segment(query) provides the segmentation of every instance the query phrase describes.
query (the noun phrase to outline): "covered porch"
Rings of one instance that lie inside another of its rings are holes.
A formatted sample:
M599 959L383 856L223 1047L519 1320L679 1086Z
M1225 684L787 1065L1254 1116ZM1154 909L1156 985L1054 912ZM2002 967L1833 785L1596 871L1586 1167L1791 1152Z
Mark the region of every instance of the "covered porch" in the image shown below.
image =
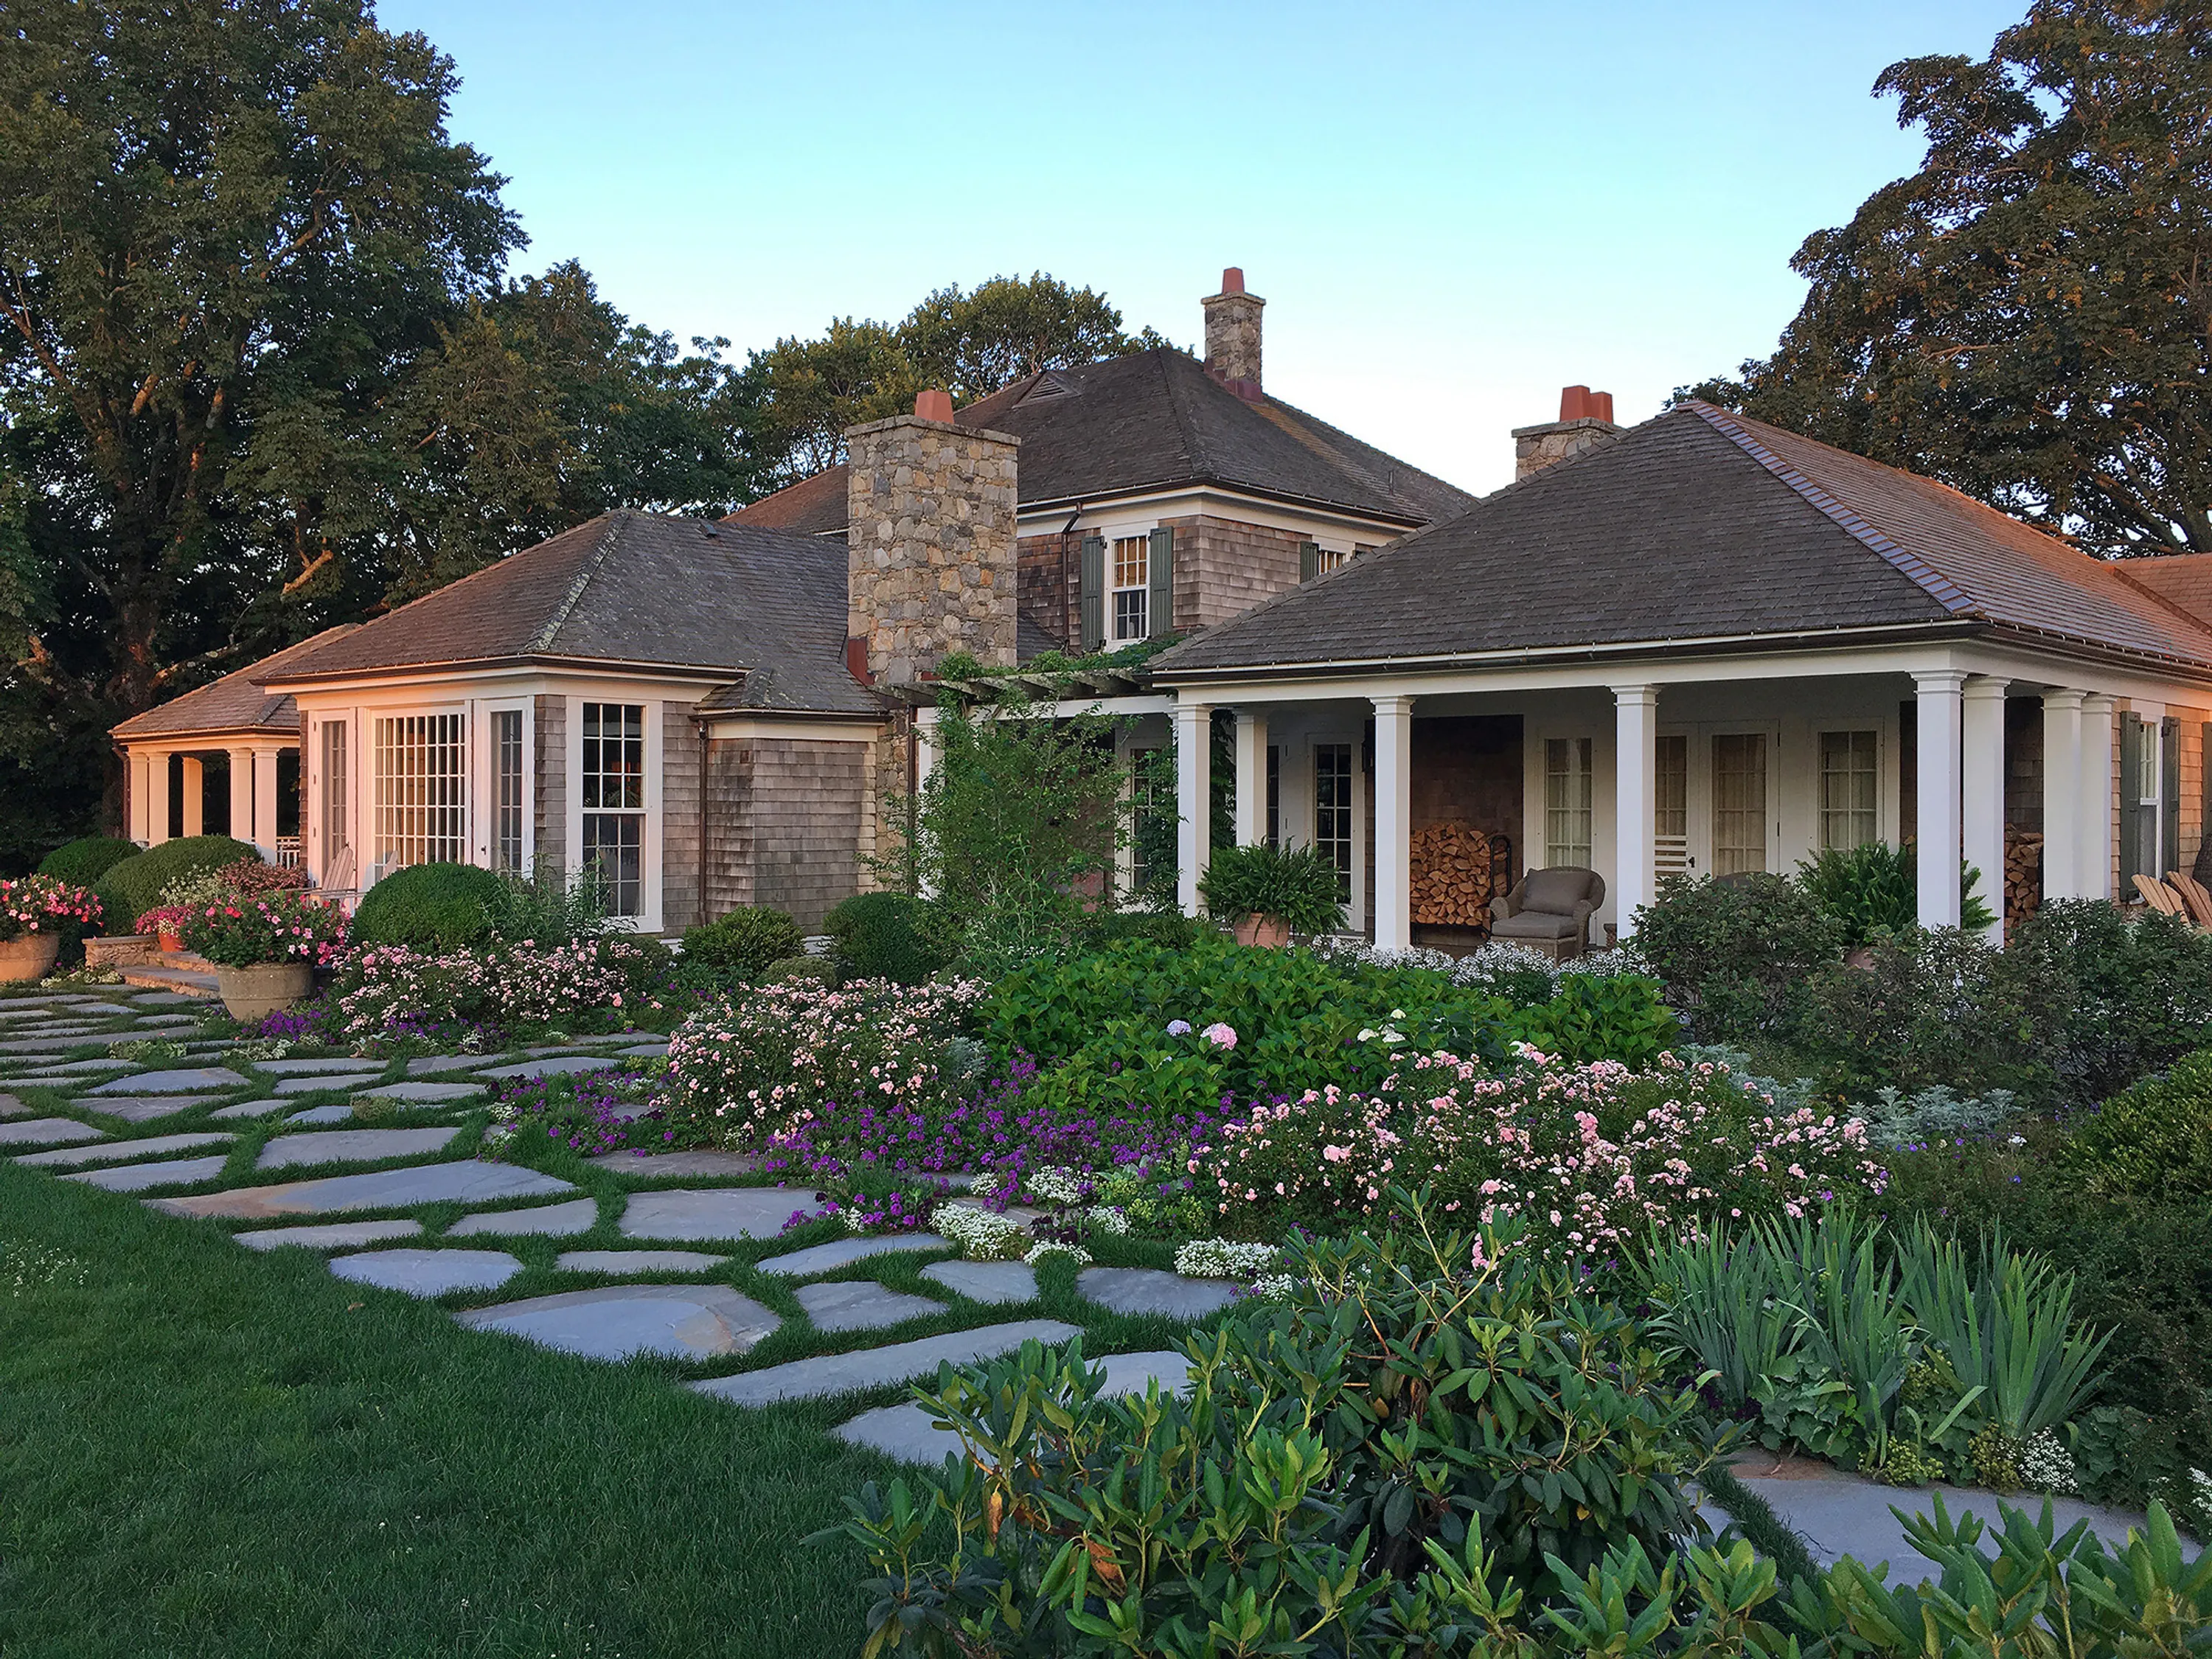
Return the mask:
M1787 873L1819 850L1878 842L1917 843L1919 918L1925 926L1959 925L1961 858L1982 872L1978 891L2003 921L2009 867L2015 916L2045 897L2132 897L2132 876L2189 867L2203 835L2207 690L2022 651L1945 644L1869 651L1766 653L1414 672L1238 673L1176 687L1179 901L1194 915L1211 837L1209 726L1217 708L1234 711L1236 842L1318 846L1340 866L1348 926L1382 946L1473 944L1482 932L1438 903L1438 847L1494 848L1490 884L1502 893L1528 870L1566 866L1595 871L1607 890L1590 922L1591 944L1627 933L1663 874Z

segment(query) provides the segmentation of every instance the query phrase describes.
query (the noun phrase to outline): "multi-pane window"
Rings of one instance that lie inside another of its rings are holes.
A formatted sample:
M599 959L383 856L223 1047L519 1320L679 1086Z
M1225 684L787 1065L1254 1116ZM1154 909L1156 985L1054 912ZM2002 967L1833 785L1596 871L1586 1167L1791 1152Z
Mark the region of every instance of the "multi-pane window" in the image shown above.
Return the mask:
M1280 844L1280 748L1277 744L1267 747L1266 801L1266 841L1270 848L1279 848Z
M1112 637L1117 642L1143 640L1147 635L1150 537L1141 535L1116 538L1113 544Z
M343 721L326 721L322 726L322 819L325 882L329 882L340 866L349 846L348 777L349 756L346 724Z
M461 862L466 858L465 718L460 713L379 716L374 725L375 854L378 866L386 869L428 862Z
M1765 732L1717 734L1712 739L1713 837L1713 872L1719 876L1766 870L1768 866L1767 799L1767 744Z
M1878 733L1873 731L1831 731L1820 733L1820 846L1825 849L1850 850L1878 839Z
M1688 849L1688 738L1686 733L1659 733L1655 741L1655 871L1659 873L1686 872L1691 863Z
M491 734L494 750L495 818L491 851L494 869L518 872L523 869L525 851L524 816L525 808L523 714L520 710L495 711L491 716Z
M1327 574L1340 568L1348 561L1350 555L1348 550L1331 548L1317 544L1315 559L1316 574Z
M611 914L625 917L642 915L641 857L645 791L644 708L642 705L587 702L582 707L580 805L583 810L581 864L595 875Z
M1163 777L1164 762L1162 750L1141 750L1133 753L1130 772L1131 820L1131 892L1135 895L1146 895L1163 872L1155 859L1172 850L1175 825L1171 817L1164 821L1164 810L1172 805L1172 791Z
M1338 896L1340 902L1350 902L1354 848L1353 823L1352 751L1350 744L1316 744L1314 750L1315 791L1315 846L1338 872Z
M1546 739L1546 862L1548 866L1589 867L1591 856L1592 797L1592 738L1583 737Z

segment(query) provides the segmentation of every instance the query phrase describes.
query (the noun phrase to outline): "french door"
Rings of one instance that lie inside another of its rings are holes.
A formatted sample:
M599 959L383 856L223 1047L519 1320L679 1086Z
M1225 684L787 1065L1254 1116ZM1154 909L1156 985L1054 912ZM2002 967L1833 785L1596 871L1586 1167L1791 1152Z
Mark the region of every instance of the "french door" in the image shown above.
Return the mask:
M1655 866L1656 872L1727 875L1779 870L1781 863L1777 730L1773 726L1709 723L1661 729L1656 738L1655 777Z

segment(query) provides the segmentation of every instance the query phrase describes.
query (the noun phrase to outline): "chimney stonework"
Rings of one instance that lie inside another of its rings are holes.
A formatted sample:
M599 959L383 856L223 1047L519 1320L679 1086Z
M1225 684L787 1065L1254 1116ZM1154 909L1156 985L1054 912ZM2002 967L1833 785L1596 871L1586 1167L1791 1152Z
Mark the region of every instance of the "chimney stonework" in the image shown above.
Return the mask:
M863 424L848 429L848 636L856 667L864 652L867 678L877 683L911 683L951 650L966 650L989 665L1016 665L1018 437L951 423L950 397L939 390L917 398L917 414Z
M1593 392L1585 386L1564 387L1559 421L1514 430L1516 482L1615 438L1625 429L1614 422L1611 393Z
M1232 267L1224 270L1221 292L1201 301L1205 319L1205 368L1241 397L1256 400L1261 394L1262 363L1261 314L1265 301L1245 291L1242 270Z

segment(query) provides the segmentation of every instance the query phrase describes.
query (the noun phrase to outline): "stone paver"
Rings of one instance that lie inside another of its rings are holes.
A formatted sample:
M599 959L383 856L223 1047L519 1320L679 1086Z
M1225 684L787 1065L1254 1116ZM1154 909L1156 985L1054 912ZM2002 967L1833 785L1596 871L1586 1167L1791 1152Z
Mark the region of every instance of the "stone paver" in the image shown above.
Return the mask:
M791 1277L805 1277L830 1272L868 1258L886 1254L944 1250L952 1248L949 1242L933 1233L908 1236L865 1237L822 1244L768 1258L757 1264L761 1271Z
M1996 1494L1945 1486L1909 1490L1881 1485L1806 1458L1759 1459L1737 1464L1734 1471L1747 1486L1769 1503L1784 1525L1801 1534L1813 1556L1825 1566L1849 1553L1869 1567L1888 1562L1891 1583L1915 1583L1932 1575L1933 1565L1910 1545L1891 1506L1925 1516L1933 1514L1933 1495L1939 1491L1952 1517L1971 1510L1994 1528L2001 1524ZM2110 1548L2123 1544L2128 1529L2146 1525L2144 1517L2053 1496L2050 1500L2059 1532L2083 1519ZM2039 1494L2021 1494L2002 1500L2037 1515L2045 1498Z
M1158 1269L1094 1267L1082 1271L1076 1279L1079 1293L1091 1302L1123 1314L1158 1314L1195 1322L1237 1300L1237 1287L1220 1280L1191 1279Z
M264 1252L289 1245L322 1250L345 1249L421 1235L422 1224L411 1218L318 1224L240 1231L232 1235L236 1243Z
M252 1061L253 1069L279 1077L306 1076L319 1074L349 1074L368 1071L382 1072L383 1063L352 1056L335 1056L318 1058L289 1058Z
M619 1060L603 1056L568 1055L538 1058L482 1071L479 1074L487 1079L529 1078L533 1079L558 1074L610 1070L623 1064Z
M218 1091L244 1086L249 1079L228 1067L189 1067L148 1071L94 1085L87 1092L94 1095L129 1093L136 1094Z
M175 1007L191 1005L201 1000L171 992L155 991L131 996L129 1000L131 1004L142 1007Z
M406 1061L405 1075L410 1078L430 1077L447 1073L475 1071L496 1056L456 1054L416 1057Z
M743 1352L774 1330L780 1322L771 1310L725 1286L647 1284L570 1291L460 1313L459 1322L475 1329L507 1332L548 1346L588 1358L614 1360L644 1352L682 1358L703 1358Z
M240 1188L192 1197L152 1200L153 1206L173 1214L252 1219L373 1208L398 1208L439 1201L481 1202L510 1198L574 1193L573 1183L540 1172L509 1165L468 1159Z
M227 1144L235 1138L228 1133L207 1132L105 1142L95 1146L66 1148L25 1156L15 1161L25 1166L69 1169Z
M295 1096L340 1089L352 1091L362 1085L374 1083L382 1073L374 1073L301 1077L280 1080L275 1086L274 1092L280 1096Z
M53 1075L66 1077L100 1072L112 1072L124 1069L128 1064L111 1057L83 1060L48 1067L45 1070Z
M471 1098L481 1094L483 1090L475 1085L410 1080L358 1091L359 1095L373 1098L387 1098L404 1102L436 1103Z
M329 1162L362 1161L425 1155L442 1151L461 1132L458 1127L407 1129L369 1128L285 1134L271 1139L264 1147L256 1163L256 1169L272 1169Z
M353 1111L350 1103L334 1103L307 1109L292 1113L285 1119L289 1125L322 1125L352 1121Z
M884 1328L908 1320L941 1313L945 1305L931 1298L892 1291L870 1279L805 1285L795 1291L795 1297L817 1328L829 1332Z
M27 1106L14 1094L0 1092L0 1120L28 1116L34 1109Z
M185 1095L182 1096L81 1097L71 1101L73 1106L130 1121L143 1122L207 1104L206 1096Z
M65 1176L62 1179L93 1185L114 1193L138 1191L161 1185L200 1182L218 1177L228 1163L227 1155L88 1170Z
M448 1237L486 1234L514 1236L520 1235L568 1236L588 1231L596 1224L598 1209L595 1199L585 1198L552 1206L472 1214L458 1219L447 1231Z
M294 1103L284 1098L266 1098L234 1103L218 1109L209 1114L210 1118L227 1120L259 1118L286 1109Z
M734 1404L755 1407L787 1399L830 1396L935 1375L940 1363L966 1364L1012 1352L1028 1339L1054 1345L1079 1334L1079 1328L1055 1320L1036 1319L1006 1322L841 1354L813 1357L748 1373L690 1383L695 1390Z
M670 1176L707 1177L748 1176L757 1172L761 1163L757 1156L708 1149L653 1153L624 1150L599 1155L584 1160L587 1165L641 1178Z
M584 1249L562 1252L556 1259L556 1267L567 1271L620 1273L702 1271L729 1261L726 1255L674 1249L602 1250Z
M921 1269L921 1276L975 1301L994 1304L1013 1304L1034 1300L1038 1293L1034 1269L1023 1262L984 1262L953 1261L932 1264Z
M910 1401L861 1413L834 1431L848 1443L871 1447L901 1462L933 1466L960 1448L959 1439L948 1429L937 1429L928 1408ZM1188 1386L1188 1364L1185 1356L1170 1350L1110 1356L1091 1363L1107 1372L1101 1395L1141 1395L1156 1378L1164 1391L1180 1391Z
M663 1040L623 1048L616 1051L621 1058L645 1058L665 1057L669 1051L670 1044Z
M46 1146L107 1139L106 1133L72 1119L56 1117L44 1117L33 1119L14 1119L0 1123L0 1147Z
M330 1263L331 1273L343 1279L429 1298L456 1291L495 1289L523 1269L520 1260L503 1251L459 1249L449 1250L404 1247L334 1257Z
M629 1197L619 1230L629 1237L675 1240L776 1237L795 1210L812 1208L811 1189L753 1188L676 1189L635 1193Z

